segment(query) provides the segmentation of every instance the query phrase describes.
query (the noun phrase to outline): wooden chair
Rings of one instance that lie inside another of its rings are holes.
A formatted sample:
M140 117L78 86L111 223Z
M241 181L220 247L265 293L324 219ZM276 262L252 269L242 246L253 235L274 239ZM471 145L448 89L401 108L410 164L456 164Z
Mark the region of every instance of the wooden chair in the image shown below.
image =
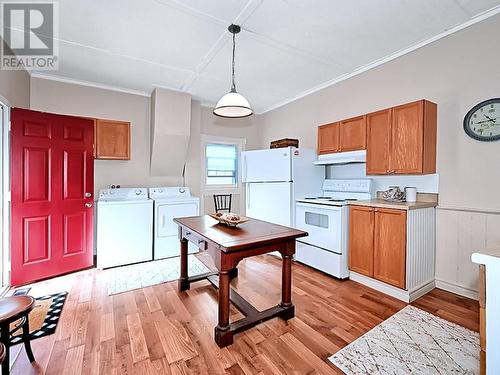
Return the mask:
M228 194L224 195L214 195L214 203L216 212L223 211L231 212L231 208L232 194Z
M0 300L0 341L5 347L5 357L1 365L3 375L9 374L9 364L10 360L9 355L10 339L11 335L21 329L23 329L22 336L26 352L31 363L35 361L30 343L29 314L34 307L35 299L30 296L12 296ZM18 320L21 319L21 321L11 332L10 328L10 324Z

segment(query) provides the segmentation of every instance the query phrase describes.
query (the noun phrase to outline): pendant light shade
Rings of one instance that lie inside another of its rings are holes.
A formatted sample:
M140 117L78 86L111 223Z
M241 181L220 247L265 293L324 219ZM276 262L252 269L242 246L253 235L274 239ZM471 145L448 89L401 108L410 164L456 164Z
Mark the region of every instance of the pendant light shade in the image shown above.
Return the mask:
M228 29L233 35L232 64L232 84L230 92L221 97L217 103L213 111L214 114L220 117L233 118L238 118L247 117L253 114L253 111L247 99L236 91L234 67L235 69L235 34L240 33L240 26L231 24Z
M213 111L214 114L221 117L227 117L234 118L245 117L249 116L253 114L253 110L252 110L248 101L244 96L234 91L235 92L230 92L221 97L217 103Z

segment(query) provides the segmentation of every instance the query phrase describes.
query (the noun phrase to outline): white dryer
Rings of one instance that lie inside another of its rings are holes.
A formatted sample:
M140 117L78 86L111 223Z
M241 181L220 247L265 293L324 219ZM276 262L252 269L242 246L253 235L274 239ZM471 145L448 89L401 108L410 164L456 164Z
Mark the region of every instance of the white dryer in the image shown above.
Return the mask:
M100 191L97 203L97 267L101 269L128 264L152 260L153 250L153 201L148 198L147 188L118 188L114 189L104 189Z
M174 218L195 216L199 216L199 198L192 196L188 187L157 187L149 189L149 196L154 202L154 249L153 256L155 260L169 257L180 256L180 248L178 236L178 226L173 220ZM189 243L189 253L193 253L199 251L195 244Z

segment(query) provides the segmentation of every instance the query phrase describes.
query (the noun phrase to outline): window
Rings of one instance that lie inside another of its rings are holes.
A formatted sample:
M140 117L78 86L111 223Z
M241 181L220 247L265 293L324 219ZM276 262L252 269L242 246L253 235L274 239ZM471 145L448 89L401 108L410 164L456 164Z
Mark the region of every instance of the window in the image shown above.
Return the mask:
M238 180L237 176L238 156L238 146L233 144L213 143L207 143L205 147L206 163L206 185L236 185Z

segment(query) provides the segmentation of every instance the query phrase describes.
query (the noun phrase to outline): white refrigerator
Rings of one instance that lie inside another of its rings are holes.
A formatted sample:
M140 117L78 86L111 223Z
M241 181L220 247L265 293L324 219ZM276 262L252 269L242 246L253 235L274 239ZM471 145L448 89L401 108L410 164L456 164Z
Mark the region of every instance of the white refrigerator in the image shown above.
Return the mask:
M325 175L325 166L317 166L313 164L317 157L315 150L288 147L286 148L257 150L242 152L242 181L246 186L246 216L282 225L293 227L295 219L295 200L303 197L320 195Z

